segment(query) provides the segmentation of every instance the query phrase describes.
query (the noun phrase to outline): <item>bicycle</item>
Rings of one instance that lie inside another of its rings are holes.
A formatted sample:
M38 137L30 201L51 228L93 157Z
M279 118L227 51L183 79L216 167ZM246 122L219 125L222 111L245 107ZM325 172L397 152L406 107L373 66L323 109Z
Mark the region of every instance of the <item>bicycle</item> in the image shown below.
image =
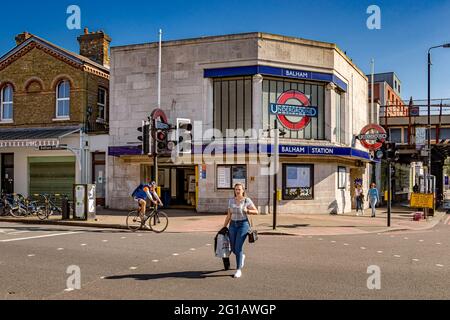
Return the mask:
M27 213L27 212L21 204L20 201L19 196L16 194L7 194L3 193L2 196L2 210L4 215L10 215L16 218L26 217Z
M55 199L50 196L50 195L46 194L42 194L40 195L36 195L34 196L39 196L43 198L44 199L44 203L43 210L39 210L37 213L39 219L42 220L49 219L49 217L56 213L58 214L62 214L62 209L55 203ZM58 197L62 195L56 194L55 193L54 197Z
M126 223L129 230L135 232L143 228L147 221L149 221L149 226L151 230L156 233L163 233L167 229L168 225L168 218L167 214L163 212L158 210L158 206L152 207L147 206L147 210L143 220L141 218L140 209L132 211L128 214Z

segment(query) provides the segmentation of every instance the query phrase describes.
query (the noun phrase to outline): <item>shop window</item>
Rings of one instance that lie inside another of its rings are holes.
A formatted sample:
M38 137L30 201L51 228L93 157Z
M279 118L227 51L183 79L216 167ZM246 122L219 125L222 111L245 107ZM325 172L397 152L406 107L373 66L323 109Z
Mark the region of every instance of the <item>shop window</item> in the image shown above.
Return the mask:
M338 189L345 190L347 185L347 171L346 167L343 167L339 166L338 169Z
M1 104L1 118L0 120L13 120L13 90L11 85L7 85L2 89L1 94L0 100Z
M246 131L252 128L252 122L253 118L252 113L252 77L243 77L241 78L227 78L215 79L213 87L214 103L213 109L214 111L214 128L220 130L224 136L237 137L244 137ZM237 130L234 134L227 135L226 129Z
M312 200L314 197L314 165L304 164L287 164L283 166L283 200Z
M216 172L217 182L217 189L233 189L235 185L239 183L244 185L245 188L247 188L247 169L246 165L219 165Z

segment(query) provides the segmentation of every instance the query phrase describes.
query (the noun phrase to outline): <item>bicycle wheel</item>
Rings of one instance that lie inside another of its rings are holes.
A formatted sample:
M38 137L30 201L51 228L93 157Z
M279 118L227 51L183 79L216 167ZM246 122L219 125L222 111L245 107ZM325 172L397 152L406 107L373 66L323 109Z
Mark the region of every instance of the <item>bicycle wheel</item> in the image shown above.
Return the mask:
M27 214L26 210L24 208L20 207L15 207L17 208L12 208L10 211L11 216L18 218L21 218L26 216Z
M153 231L157 233L161 233L165 231L167 229L168 225L168 218L167 214L161 211L159 211L149 219L149 225L152 230Z
M142 220L138 211L132 211L128 214L126 224L127 222L127 228L132 231L135 232L142 228Z
M39 219L42 220L48 219L49 215L48 216L48 211L45 207L42 207L38 208L38 209L36 213Z

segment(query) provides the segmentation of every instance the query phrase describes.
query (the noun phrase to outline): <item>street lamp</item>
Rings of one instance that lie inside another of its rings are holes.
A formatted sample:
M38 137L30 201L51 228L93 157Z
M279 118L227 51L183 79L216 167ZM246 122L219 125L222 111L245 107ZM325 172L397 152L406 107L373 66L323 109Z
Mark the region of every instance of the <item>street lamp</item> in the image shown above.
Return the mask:
M428 175L431 176L431 91L431 64L432 66L431 57L431 50L437 48L450 48L450 43L445 43L447 44L437 45L439 46L434 46L428 49ZM431 194L431 184L428 176L426 180L427 182L428 188L427 192Z

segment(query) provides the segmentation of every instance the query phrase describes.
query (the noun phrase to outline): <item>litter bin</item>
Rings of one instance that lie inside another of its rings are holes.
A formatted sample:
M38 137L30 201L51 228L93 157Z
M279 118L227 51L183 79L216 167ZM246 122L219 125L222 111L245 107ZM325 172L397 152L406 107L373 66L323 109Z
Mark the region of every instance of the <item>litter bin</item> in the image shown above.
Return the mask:
M67 196L63 197L62 200L61 204L62 210L62 219L65 220L69 220L70 218L70 206L69 201Z

